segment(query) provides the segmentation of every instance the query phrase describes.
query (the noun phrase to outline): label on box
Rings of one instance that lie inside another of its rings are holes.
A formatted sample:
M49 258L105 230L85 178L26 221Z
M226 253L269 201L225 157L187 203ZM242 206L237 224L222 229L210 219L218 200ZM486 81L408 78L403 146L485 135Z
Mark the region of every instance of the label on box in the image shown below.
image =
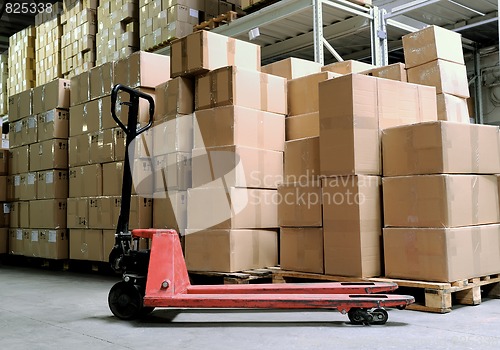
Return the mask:
M46 175L46 184L52 184L54 182L53 177L53 172L47 172Z
M20 186L20 175L15 175L14 178L14 186Z
M10 145L9 142L9 140L7 139L2 139L2 148L4 149L8 149Z
M36 119L32 117L31 116L28 120L28 128L32 129L36 127Z
M49 230L49 234L48 241L50 243L56 243L57 239L56 231L54 230Z
M17 122L16 124L15 122L15 132L21 132L22 127L22 123L21 122Z
M198 18L198 10L194 9L190 9L189 11L189 15L192 17Z
M3 210L4 214L9 214L10 212L10 208L11 208L9 203L4 203L3 206Z
M38 230L33 230L31 233L31 241L34 242L38 242Z
M53 122L55 118L54 115L54 111L52 110L48 112L47 112L45 116L45 122Z
M22 229L17 229L16 232L16 240L23 240Z
M28 173L28 181L27 179L28 185L34 185L35 181L35 173Z

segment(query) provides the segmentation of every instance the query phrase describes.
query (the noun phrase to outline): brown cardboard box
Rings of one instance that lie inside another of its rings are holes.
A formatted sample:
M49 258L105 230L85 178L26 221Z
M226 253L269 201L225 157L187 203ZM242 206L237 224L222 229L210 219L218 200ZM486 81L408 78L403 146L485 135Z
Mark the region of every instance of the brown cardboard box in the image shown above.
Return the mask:
M284 270L307 272L324 274L323 241L323 228L306 228L302 227L298 228L283 228L280 229L280 267Z
M223 186L232 187L244 187L270 189L276 189L279 183L283 182L283 153L281 152L236 146L224 146L222 147L213 147L198 149L193 149L192 156L192 187L219 187ZM169 174L169 170L167 170L167 178Z
M86 102L90 100L90 92L91 88L90 83L90 71L85 71L80 74L72 77L70 83L70 106L78 105Z
M156 103L156 107L155 120L161 120L177 114L190 114L194 112L194 83L191 78L177 77L155 87Z
M64 79L56 79L46 84L40 85L33 89L33 114L37 114L58 108L63 108L68 109L70 101L70 80Z
M39 229L23 229L24 256L33 257L41 257L40 243L39 238Z
M18 147L23 145L23 124L24 124L22 119L12 122L10 122L9 127L9 139L10 147Z
M68 170L49 170L45 171L38 172L37 191L37 199L51 199L68 198ZM94 177L94 174L91 175Z
M171 52L170 69L172 78L180 76L202 74L223 67L233 65L237 66L241 68L260 71L260 46L211 32L207 31L198 31L180 39L174 40L171 44Z
M13 122L19 120L20 118L18 104L19 106L19 93L15 94L8 97L8 118L9 122Z
M498 267L500 263L500 256L498 249L500 242L500 225L483 225L479 226L469 226L458 228L385 228L383 234L384 240L385 276L395 278L403 278L428 281L449 282L498 273Z
M57 229L66 228L67 204L65 199L49 199L47 200L42 200L30 201L30 228L38 228Z
M67 227L71 229L78 228L88 228L89 224L89 198L67 198Z
M496 223L500 222L500 215L498 197L498 187L496 177L492 175L421 175L417 176L389 177L383 179L384 205L384 219L386 227L452 227Z
M281 184L278 188L278 222L280 227L320 227L323 225L322 214L322 201L321 184L319 180L312 180L302 183Z
M23 146L11 149L10 154L10 161L4 162L9 164L9 173L13 174L17 174L24 173L29 171L30 161L30 155L29 151L31 146L27 146ZM6 151L2 150L0 153L4 156L4 161L5 159Z
M319 150L320 141L320 137L310 137L312 138L307 138L290 141L285 142L284 161L284 175L285 179L284 183L300 182L300 179L310 179L318 177L320 173L320 148Z
M102 164L102 195L107 196L117 196L121 195L123 178L123 170L124 162L113 162L111 163ZM132 185L132 192L134 195L134 189Z
M0 175L5 175L9 174L9 158L10 158L8 149L0 149ZM26 149L27 147L23 148Z
M152 131L153 139L153 155L156 156L177 152L190 152L193 148L193 114L187 115L178 115L178 117L172 120L155 121Z
M97 100L93 100L95 101L87 102L82 104L76 105L70 108L70 115L71 117L69 121L69 136L75 136L89 133L98 131L100 129L99 118L99 106Z
M269 190L238 188L196 188L188 189L188 229L225 228L239 229L244 228L273 228L278 227L277 212L277 190Z
M320 102L320 133L319 144L321 176L360 174L379 175L381 171L380 144L378 123L377 78L361 75L349 75L326 81L319 84ZM287 157L285 153L285 167Z
M319 112L313 112L311 113L303 114L289 117L285 119L286 140L288 141L295 140L303 138L312 137L319 137Z
M89 198L89 228L96 229L115 229L118 221L121 204L121 197L113 196L105 196L101 197ZM134 229L138 228L151 227L152 223L152 198L144 198L134 195L131 199L130 217L129 224L129 229Z
M37 172L32 172L30 173L26 173L15 176L14 185L15 197L21 200L33 200L37 199L37 189L38 185L37 178Z
M261 111L253 109L236 106L224 106L222 107L201 110L195 112L194 129L194 148L212 147L233 145L280 151L284 151L284 139L285 119L283 115Z
M132 88L141 87L150 88L154 89L158 85L170 79L170 57L168 56L141 51L132 54L128 57L120 60L115 63L114 72L114 84L123 84Z
M190 8L189 7L177 4L167 9L167 22L169 23L179 21L187 22L193 25L197 25L199 22L198 10Z
M115 244L115 237L116 231L114 230L102 230L103 240L103 261L108 262L109 260L109 256Z
M114 159L114 137L112 129L106 129L89 134L90 140L90 146L89 150L90 158L89 160L91 164L96 164L101 163L112 162Z
M216 230L211 229L202 231L195 231L187 230L185 240L185 256L187 269L191 271L212 271L231 272L270 266L275 266L278 261L278 240L276 231L266 230Z
M9 229L9 240L8 244L9 250L9 254L16 255L23 255L24 249L23 236L23 232L21 228L17 228L13 229Z
M373 65L353 60L347 60L349 61L335 62L324 66L320 69L324 72L331 72L343 75L355 73L361 73L368 70L375 68Z
M355 176L324 178L322 182L323 202L323 218L325 269L325 274L358 277L371 277L378 276L382 273L381 266L381 246L382 224L381 199L381 178L377 176L362 176Z
M447 122L440 121L423 123L387 129L383 132L382 143L384 176L417 175L448 173L458 173L491 174L500 173L500 150L497 127L493 126Z
M32 107L32 95L33 89L29 89L29 90L24 91L19 94L18 106L19 112L19 118L23 118L29 116L33 114Z
M31 209L29 201L22 201L24 202L19 202L19 210L20 214L19 219L19 227L30 227L30 213Z
M65 229L58 229L56 230L50 229L46 230L40 230L39 234L40 256L44 258L51 259L67 259L69 256L69 240L68 231Z
M90 164L90 138L89 134L83 134L69 138L68 143L69 150L68 155L68 166L72 167Z
M22 175L24 180L25 178L25 174L18 174L12 176L13 188L13 200L15 200L16 201L20 199L21 193L21 177Z
M10 217L9 223L9 227L13 228L22 227L29 227L29 200L24 202L15 202L9 203L9 213ZM6 211L4 206L4 213Z
M135 159L134 162L133 174L132 195L139 194L146 197L151 197L153 190L153 165L148 157L144 159ZM110 163L102 164L103 180L103 191L102 195L107 196L121 196L122 191L123 171L124 162L114 162Z
M7 180L8 176L0 176L0 202L7 202L8 192L7 186L8 186Z
M21 202L12 202L7 204L8 209L9 213L9 227L20 227L19 222L20 216L20 212L19 203Z
M9 252L8 246L9 238L9 229L7 228L0 228L0 254L5 254Z
M37 128L38 130L37 123L37 117L38 116L34 115L33 116L29 116L22 119L21 141L21 145L27 145L32 144L37 142L37 133L38 135Z
M121 103L130 102L130 95L126 93L119 93L117 97L117 103L116 114L118 118L122 121L124 125L128 125L128 112L129 108L126 104L118 105ZM110 109L111 107L110 100L106 102L104 97L101 101L105 101L100 108L102 115L100 119L102 123L102 129L106 129L115 127L118 125L111 116ZM139 102L138 121L142 124L146 124L149 120L150 115L149 114L149 103L145 98L140 98ZM145 88L141 87L134 89L145 94L150 95L155 101L155 89L149 88ZM100 100L96 100L98 104Z
M195 110L217 107L227 105L233 105L271 112L281 114L287 114L287 92L286 79L252 70L248 70L233 66L218 69L196 78L195 87Z
M122 161L125 159L126 141L126 135L124 131L119 127L113 129L113 136L115 152L115 161ZM137 138L136 145L140 142ZM140 135L145 135L143 134L150 132L148 131ZM143 140L142 136L141 138L141 142Z
M154 158L154 192L169 190L173 190L184 191L191 187L192 187L192 164L191 153L176 152Z
M272 63L262 67L261 70L264 73L270 74L282 77L288 80L294 79L313 74L321 72L321 64L319 63L307 60L292 57L276 62Z
M153 203L153 228L159 228L174 229L182 235L184 235L187 227L187 191L168 191L168 199L163 196L160 198L154 198Z
M463 123L470 124L469 113L468 108L467 99L455 96L448 94L437 94L437 105L438 119L444 121L450 121Z
M110 94L114 83L114 66L113 62L108 62L93 68L90 71L90 98L94 99Z
M288 115L291 116L315 112L319 111L319 92L318 85L320 82L338 77L339 75L326 71L291 80L287 83L288 97ZM303 97L307 95L307 99Z
M374 68L362 73L371 76L403 82L408 82L407 76L406 67L404 63L396 63L390 65Z
M462 48L461 34L438 26L433 25L419 31L405 35L402 39L406 66L409 69L438 59L442 59L464 65L464 60Z
M436 60L407 70L408 78L408 82L431 86L436 86L436 93L448 93L460 97L467 98L470 96L469 91L466 67L462 64L440 60Z
M99 164L93 164L91 165L69 168L69 197L73 198L78 197L90 196L90 197L103 195L103 168L106 164L103 165Z
M14 189L14 179L15 175L8 175L7 178L7 189L6 187L7 194L6 192L7 201L9 201L10 202L15 200Z
M103 250L103 235L102 230L73 229L69 231L69 255L70 259L77 260L100 261L104 261Z
M30 145L30 171L37 171L49 169L64 169L68 168L68 140L62 139L53 139L45 141L36 144Z
M59 109L55 109L42 113L37 116L38 120L38 141L41 142L49 139L58 138L64 139L68 138L69 134L69 112L65 110Z
M10 225L11 207L11 203L0 203L0 227L9 227Z

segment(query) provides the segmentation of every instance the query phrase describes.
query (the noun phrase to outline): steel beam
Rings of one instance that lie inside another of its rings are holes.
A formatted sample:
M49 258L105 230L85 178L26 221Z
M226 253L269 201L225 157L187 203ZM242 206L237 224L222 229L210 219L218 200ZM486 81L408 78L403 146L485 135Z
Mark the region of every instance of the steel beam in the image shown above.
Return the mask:
M474 59L475 81L475 119L476 123L480 124L484 124L483 113L482 89L482 83L481 85L482 80L481 61L480 51L476 44L474 55Z
M342 0L336 0L336 2L325 0L321 1L326 5L335 8L339 9L346 12L349 12L356 15L368 18L372 18L371 14L368 12L366 12L367 8L363 8L363 11L356 9L353 8L342 4Z
M385 18L390 18L407 13L426 6L442 1L440 0L417 0L409 2L403 0L393 3L389 4L392 6L384 6L383 8L388 12Z
M313 40L314 46L314 62L321 63L319 64L324 65L325 61L325 56L323 48L323 0L313 0L313 30L314 36Z
M323 39L323 43L324 45L328 50L335 58L336 60L340 62L344 61L342 57L340 55L329 43L324 37ZM324 63L325 62L321 63L324 64Z

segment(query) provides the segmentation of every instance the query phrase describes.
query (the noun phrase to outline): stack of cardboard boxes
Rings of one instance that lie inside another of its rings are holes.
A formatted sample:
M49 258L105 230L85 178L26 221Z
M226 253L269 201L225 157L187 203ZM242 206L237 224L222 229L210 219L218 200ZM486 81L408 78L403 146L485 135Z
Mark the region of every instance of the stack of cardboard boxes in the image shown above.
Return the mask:
M7 114L8 97L7 93L8 71L8 55L3 53L0 57L0 116Z
M96 12L97 4L97 0L65 0L63 4L63 12L61 16L62 33L61 42L61 66L63 77L68 79L83 72L88 72L95 64L96 53L95 48L95 37L97 30L97 16Z
M97 56L96 63L99 65L107 62L116 61L119 59L125 58L139 49L139 13L138 0L101 0L99 4L97 17L98 19L98 31L96 37L96 44Z
M62 3L55 3L52 7L51 12L42 12L35 16L36 32L35 57L36 85L42 85L47 83L58 77L62 77L61 66L61 44L62 28L60 20L60 15L62 11Z
M35 85L35 31L35 27L31 26L18 32L9 38L9 45L8 66L10 67L9 71L8 90L8 95L11 96L36 86Z
M465 67L460 34L437 26L431 26L423 30L403 36L403 44L405 56L405 60L408 76L408 82L422 84L436 87L439 120L470 123L467 102L469 95L467 72Z
M8 193L9 185L8 167L9 159L9 153L8 149L0 149L0 217L0 254L4 254L9 252L8 246L9 238L10 203L8 203L11 199L11 194Z

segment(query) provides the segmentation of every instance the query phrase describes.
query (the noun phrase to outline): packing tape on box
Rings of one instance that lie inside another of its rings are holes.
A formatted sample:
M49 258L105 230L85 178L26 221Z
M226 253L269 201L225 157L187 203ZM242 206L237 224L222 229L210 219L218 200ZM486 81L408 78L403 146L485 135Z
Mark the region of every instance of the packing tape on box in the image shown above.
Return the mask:
M482 126L476 125L471 125L470 129L470 133L471 155L471 165L472 173L479 173L480 159L479 136L479 128Z
M481 237L482 231L479 226L471 227L472 235L472 243L473 271L474 276L479 276L483 274L481 262L482 250L482 242Z
M260 76L260 91L261 109L265 111L269 110L268 109L268 94L269 90L268 81L268 74L258 73Z
M472 224L479 224L479 209L480 211L479 204L479 193L480 189L479 180L479 176L472 176L472 198L471 202L472 206Z

